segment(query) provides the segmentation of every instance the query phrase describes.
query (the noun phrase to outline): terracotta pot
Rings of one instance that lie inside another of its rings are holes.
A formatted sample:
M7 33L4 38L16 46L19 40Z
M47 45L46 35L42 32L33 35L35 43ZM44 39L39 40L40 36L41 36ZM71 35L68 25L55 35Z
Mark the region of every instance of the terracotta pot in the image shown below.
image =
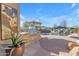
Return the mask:
M12 56L22 56L24 52L25 48L25 44L21 45L20 47L16 47L12 53L11 57Z

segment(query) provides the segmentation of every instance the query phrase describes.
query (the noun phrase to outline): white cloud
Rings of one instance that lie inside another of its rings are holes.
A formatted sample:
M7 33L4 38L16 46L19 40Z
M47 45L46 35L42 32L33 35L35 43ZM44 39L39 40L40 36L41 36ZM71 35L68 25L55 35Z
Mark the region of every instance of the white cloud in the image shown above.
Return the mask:
M73 12L68 15L62 15L63 16L53 17L54 16L42 15L41 11L42 11L42 8L40 8L36 11L37 14L36 15L34 19L33 18L30 18L30 20L26 17L21 14L20 14L20 18L22 22L21 22L21 27L24 21L32 21L32 20L39 21L43 23L43 25L50 26L50 27L53 27L54 24L60 25L61 21L63 21L63 19L66 20L68 24L68 26L72 26L75 25L79 23L79 9L73 10ZM72 4L71 8L73 8L75 6L75 3ZM49 23L49 25L47 24L46 23ZM47 22L45 23L45 22Z
M21 13L20 16L20 20L25 20L26 19Z
M78 9L76 10L75 11L76 15L79 16L79 9Z
M23 15L21 13L20 15L20 26L22 27L24 22L25 22L27 18Z
M44 16L46 15L38 17L40 18L40 22L44 23L42 24L48 26L53 27L54 24L60 25L60 24L63 20L64 19L65 20L69 17L65 16L57 16L59 17L47 16L48 15ZM45 24L48 23L50 24Z
M41 21L36 18L35 19L33 18L30 19L21 14L20 15L20 26L23 26L23 23L26 21L31 21L35 20L36 21Z
M75 7L76 4L74 2L71 7L71 8Z
M61 23L63 20L66 20L69 27L73 26L73 25L78 25L79 24L79 9L73 10L73 12L68 15L57 16L57 17L49 16L47 17L47 15L43 15L39 17L41 19L41 21L44 25L52 27L54 24L61 25ZM47 24L46 23L49 23L49 25ZM45 22L47 22L45 23Z
M36 15L40 16L41 14L41 12L43 8L40 8L36 10Z

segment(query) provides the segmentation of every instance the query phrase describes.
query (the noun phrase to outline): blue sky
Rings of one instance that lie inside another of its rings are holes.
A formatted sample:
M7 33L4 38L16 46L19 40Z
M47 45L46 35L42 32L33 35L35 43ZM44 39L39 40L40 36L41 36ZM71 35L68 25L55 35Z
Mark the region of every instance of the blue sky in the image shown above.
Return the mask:
M52 27L55 25L53 24L62 25L62 21L66 20L65 21L67 22L67 26L70 27L76 25L78 25L79 27L79 4L73 3L21 3L20 6L20 20L21 24L20 24L22 27L23 22L28 21L32 21L33 20L42 22L42 24L43 26Z

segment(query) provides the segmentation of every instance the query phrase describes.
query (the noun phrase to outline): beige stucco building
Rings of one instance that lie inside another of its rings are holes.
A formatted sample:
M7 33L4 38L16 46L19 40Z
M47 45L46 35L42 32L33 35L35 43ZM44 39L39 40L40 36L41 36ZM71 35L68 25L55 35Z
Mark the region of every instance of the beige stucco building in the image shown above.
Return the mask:
M11 38L11 32L15 33L19 32L20 24L19 26L20 20L20 15L19 17L20 13L19 14L20 10L19 12L20 8L18 3L17 3L0 3L0 40L8 39Z

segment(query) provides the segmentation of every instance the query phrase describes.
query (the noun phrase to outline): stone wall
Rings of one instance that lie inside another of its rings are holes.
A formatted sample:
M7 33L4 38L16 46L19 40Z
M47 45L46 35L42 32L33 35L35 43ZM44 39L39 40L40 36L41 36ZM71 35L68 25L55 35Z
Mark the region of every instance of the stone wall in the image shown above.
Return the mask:
M0 41L1 39L1 3L0 5Z
M1 35L0 38L2 39L7 39L11 37L11 32L15 32L13 33L19 32L20 27L19 23L20 25L20 19L19 21L20 17L19 14L20 16L19 10L20 8L18 3L2 3L0 5L2 6L0 8L1 12L0 10L1 14L0 12L1 18L0 16L1 20L0 18L1 26L0 30L1 28L0 35ZM11 14L14 13L16 14ZM11 13L10 11L11 9ZM12 12L12 10L13 10L13 11ZM3 38L1 38L1 37L2 37Z

